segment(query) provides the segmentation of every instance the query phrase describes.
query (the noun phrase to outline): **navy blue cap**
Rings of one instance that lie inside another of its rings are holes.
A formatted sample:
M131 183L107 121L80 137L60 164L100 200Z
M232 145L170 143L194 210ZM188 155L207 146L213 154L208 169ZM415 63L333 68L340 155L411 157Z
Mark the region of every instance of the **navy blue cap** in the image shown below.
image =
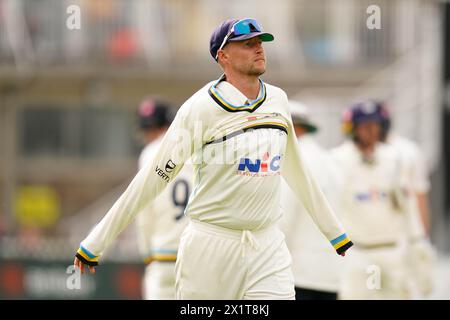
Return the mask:
M241 20L239 19L228 19L220 24L213 32L210 38L210 53L213 58L216 59L217 52L222 44L225 38L228 34L232 28L234 24ZM231 35L226 43L236 41L241 41L253 38L259 36L262 41L273 41L274 37L272 34L264 32L259 32L255 30L248 34L237 36Z
M373 121L381 123L383 120L383 116L382 111L383 113L382 105L378 102L371 100L360 102L352 106L351 111L351 119L354 125L356 125L364 122Z
M387 108L385 103L380 101L376 102L380 105L381 125L381 131L382 129L381 137L381 141L385 141L389 132L391 128L391 116Z
M157 128L170 125L173 119L173 115L169 104L164 101L157 99L149 98L145 98L140 104L138 110L139 124L142 129Z

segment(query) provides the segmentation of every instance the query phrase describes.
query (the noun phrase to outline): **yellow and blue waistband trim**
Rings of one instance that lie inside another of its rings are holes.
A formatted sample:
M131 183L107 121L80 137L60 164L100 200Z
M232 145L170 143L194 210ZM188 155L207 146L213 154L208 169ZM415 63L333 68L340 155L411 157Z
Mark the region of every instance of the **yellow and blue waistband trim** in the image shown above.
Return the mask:
M340 236L330 241L337 253L340 254L344 252L353 245L353 244L345 233Z
M144 259L144 264L149 264L154 261L165 262L175 262L177 258L177 250L163 249L154 249L153 251L152 249L152 254L148 256Z
M88 250L82 246L81 245L77 251L76 256L76 257L84 263L90 266L97 266L98 264L99 256L97 256L92 253Z

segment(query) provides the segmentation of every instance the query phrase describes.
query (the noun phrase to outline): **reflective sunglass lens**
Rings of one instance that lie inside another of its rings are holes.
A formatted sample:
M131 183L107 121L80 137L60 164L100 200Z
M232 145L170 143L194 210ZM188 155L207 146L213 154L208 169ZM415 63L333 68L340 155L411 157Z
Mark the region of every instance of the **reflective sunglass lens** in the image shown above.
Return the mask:
M234 26L234 35L239 36L237 35L242 35L251 33L253 28L253 31L260 32L261 30L260 26L259 25L256 21L256 20L251 19L247 19L239 22Z

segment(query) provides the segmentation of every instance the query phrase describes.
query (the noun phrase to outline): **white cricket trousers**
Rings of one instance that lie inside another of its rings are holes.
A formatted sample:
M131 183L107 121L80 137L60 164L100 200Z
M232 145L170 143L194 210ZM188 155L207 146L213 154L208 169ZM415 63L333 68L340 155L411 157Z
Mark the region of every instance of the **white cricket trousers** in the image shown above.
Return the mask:
M144 278L143 281L142 294L144 300L171 300L175 299L175 261L165 262L158 261L154 261L146 267Z
M285 242L284 234L275 225L259 231L235 230L221 227L195 220L191 220L181 236L176 265L176 299L197 300L247 300L280 299L295 300L294 280L291 268L291 257Z

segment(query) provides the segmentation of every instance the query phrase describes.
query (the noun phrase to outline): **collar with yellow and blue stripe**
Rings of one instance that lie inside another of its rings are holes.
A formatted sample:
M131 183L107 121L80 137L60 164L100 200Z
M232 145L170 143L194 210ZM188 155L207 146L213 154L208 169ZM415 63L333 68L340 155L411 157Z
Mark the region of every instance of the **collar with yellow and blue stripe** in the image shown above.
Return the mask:
M229 112L240 112L242 111L253 112L263 104L266 99L267 94L265 85L263 81L259 78L260 86L260 92L258 96L255 100L248 100L246 104L238 106L232 104L227 101L217 90L217 86L220 82L225 80L226 77L224 73L217 82L216 82L209 88L208 93L217 104L225 110Z

